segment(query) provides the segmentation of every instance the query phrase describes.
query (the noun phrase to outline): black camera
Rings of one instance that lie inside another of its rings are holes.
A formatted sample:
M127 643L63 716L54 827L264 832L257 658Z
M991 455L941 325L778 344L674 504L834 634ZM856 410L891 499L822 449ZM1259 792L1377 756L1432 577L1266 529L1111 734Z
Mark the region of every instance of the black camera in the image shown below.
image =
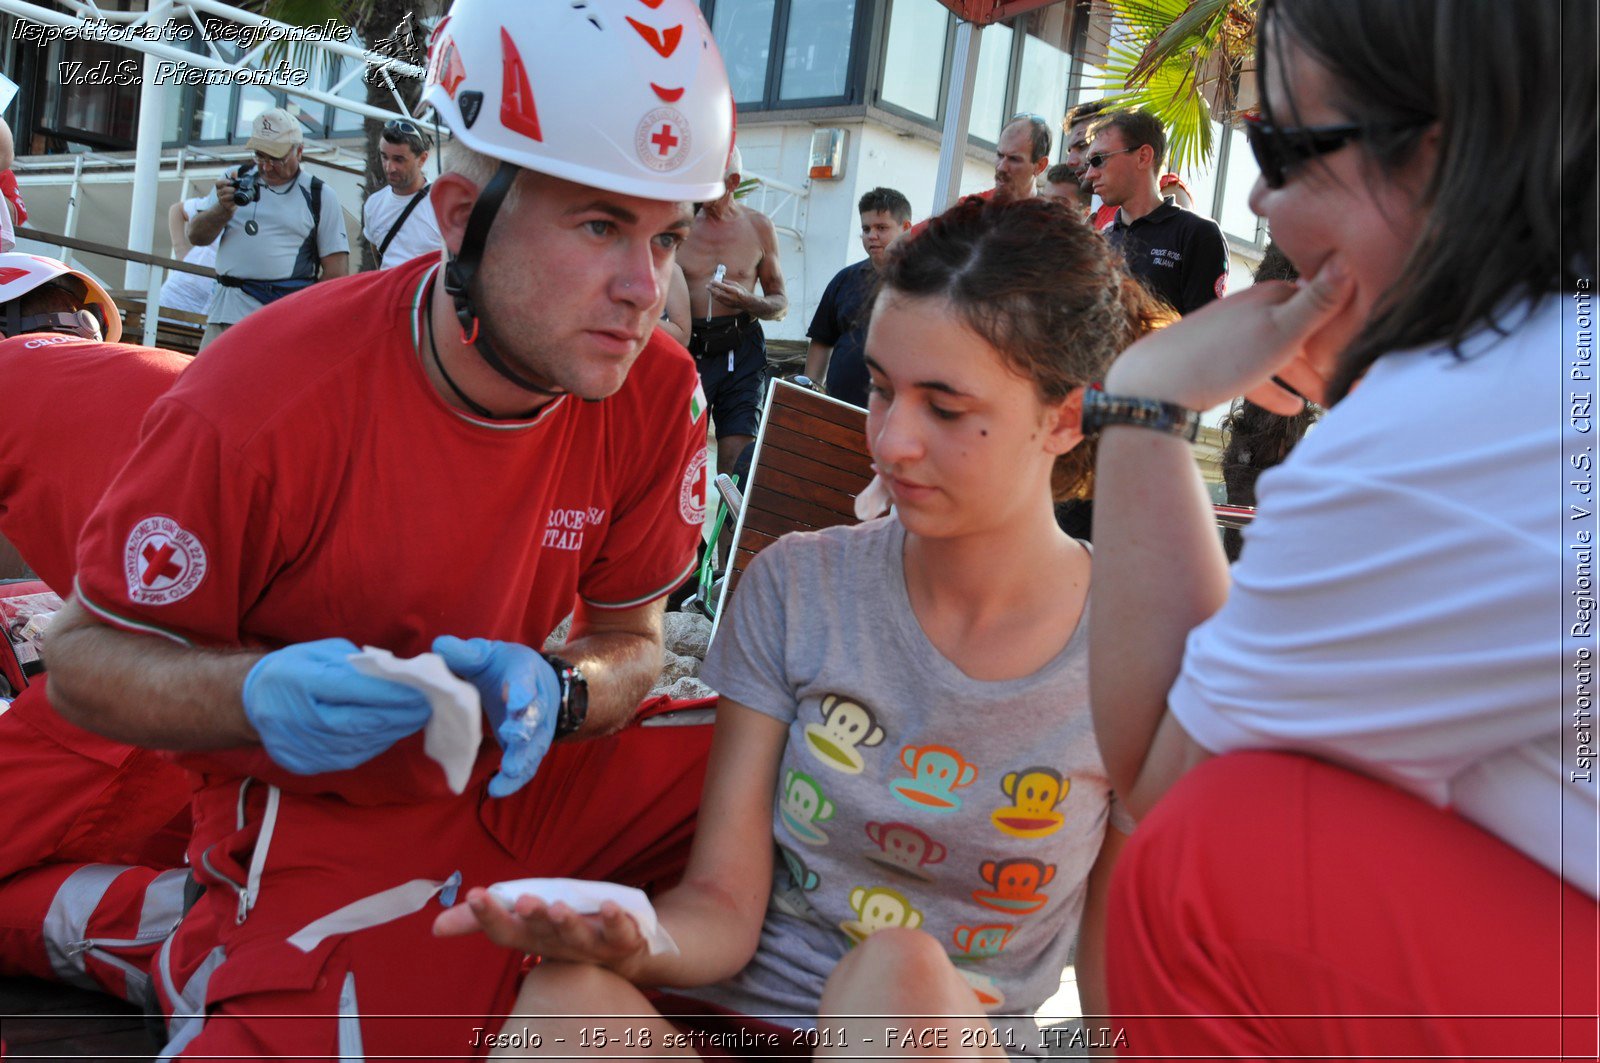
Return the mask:
M243 206L256 202L260 196L260 173L256 169L254 163L245 163L240 169L234 179L233 200L236 206Z

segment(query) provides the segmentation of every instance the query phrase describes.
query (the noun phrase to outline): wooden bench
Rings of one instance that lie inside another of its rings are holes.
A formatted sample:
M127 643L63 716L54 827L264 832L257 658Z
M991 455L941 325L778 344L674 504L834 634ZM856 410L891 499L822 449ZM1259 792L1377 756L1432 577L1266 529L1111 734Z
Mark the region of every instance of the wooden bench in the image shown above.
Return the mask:
M163 1039L139 1009L109 995L25 977L0 978L0 1034L6 1042L6 1059L18 1061L45 1057L150 1061L158 1054Z
M743 496L733 536L734 547L715 613L718 619L739 577L756 554L785 533L855 523L854 499L872 480L871 460L865 437L866 411L785 381L775 380L768 393L760 423L749 477L742 489Z
M157 328L154 346L194 356L197 352L206 326L206 316L166 307L158 307ZM141 343L145 326L146 303L129 293L112 293L118 307L123 313L123 342Z

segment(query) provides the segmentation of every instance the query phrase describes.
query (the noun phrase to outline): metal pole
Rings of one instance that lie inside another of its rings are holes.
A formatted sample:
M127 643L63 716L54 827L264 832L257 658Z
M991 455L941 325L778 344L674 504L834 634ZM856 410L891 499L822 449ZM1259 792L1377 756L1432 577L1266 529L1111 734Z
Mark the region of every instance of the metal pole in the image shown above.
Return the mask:
M73 179L69 195L63 229L64 235L71 237L76 237L77 210L82 190L82 182L84 158L83 154L76 154L74 160ZM73 257L71 249L62 247L62 258L69 266L73 264Z
M148 53L144 59L128 237L129 249L147 254L152 253L156 210L159 194L162 130L168 87L157 75L159 59ZM153 345L156 335L160 284L164 270L151 268L143 263L129 263L125 271L125 287L131 290L144 289L146 293L143 343ZM155 0L149 10L150 25L164 25L171 8L171 0Z
M949 86L945 107L945 119L934 193L933 214L941 213L955 202L959 193L981 42L982 27L963 20L958 22Z

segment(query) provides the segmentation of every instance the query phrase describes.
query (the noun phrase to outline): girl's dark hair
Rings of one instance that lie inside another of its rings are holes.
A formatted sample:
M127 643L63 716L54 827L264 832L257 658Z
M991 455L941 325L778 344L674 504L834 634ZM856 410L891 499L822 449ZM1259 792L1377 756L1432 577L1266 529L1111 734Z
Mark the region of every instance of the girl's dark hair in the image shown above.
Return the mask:
M1572 287L1595 267L1592 241L1596 223L1596 7L1591 0L1260 0L1257 71L1263 112L1277 126L1301 126L1295 101L1270 99L1268 72L1292 42L1329 69L1337 86L1337 104L1352 121L1374 128L1359 144L1382 170L1393 171L1410 160L1426 128L1413 123L1434 120L1440 136L1438 165L1423 193L1424 227L1395 285L1379 300L1369 321L1344 353L1329 396L1337 402L1372 363L1389 351L1459 342L1484 325L1496 326L1496 310L1512 294L1541 297Z
M925 230L893 244L881 273L880 289L911 297L943 300L963 322L999 352L1006 365L1033 382L1045 403L1060 402L1074 389L1102 380L1112 360L1137 338L1171 319L1173 314L1124 271L1121 257L1079 217L1059 204L1038 198L1015 201L986 201L972 197L929 221ZM1058 458L1052 474L1052 494L1057 501L1091 495L1094 461L1094 442L1088 440Z

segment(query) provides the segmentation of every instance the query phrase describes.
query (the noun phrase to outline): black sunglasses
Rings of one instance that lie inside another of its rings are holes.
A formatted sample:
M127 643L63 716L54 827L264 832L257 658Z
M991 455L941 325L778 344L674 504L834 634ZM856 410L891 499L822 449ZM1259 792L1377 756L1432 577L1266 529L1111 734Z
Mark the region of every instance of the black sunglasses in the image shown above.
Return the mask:
M1378 132L1392 132L1418 128L1428 124L1432 119L1421 119L1409 122L1373 125L1345 124L1299 127L1282 127L1269 124L1259 115L1245 116L1243 127L1248 142L1267 187L1277 189L1284 185L1289 171L1294 167L1316 157L1334 152L1354 141Z
M1107 158L1113 155L1136 151L1138 147L1098 152L1086 157L1086 168L1100 169L1104 166Z

